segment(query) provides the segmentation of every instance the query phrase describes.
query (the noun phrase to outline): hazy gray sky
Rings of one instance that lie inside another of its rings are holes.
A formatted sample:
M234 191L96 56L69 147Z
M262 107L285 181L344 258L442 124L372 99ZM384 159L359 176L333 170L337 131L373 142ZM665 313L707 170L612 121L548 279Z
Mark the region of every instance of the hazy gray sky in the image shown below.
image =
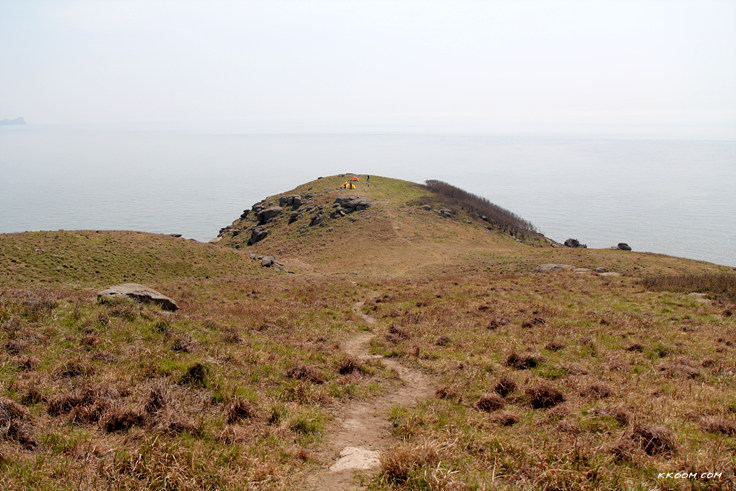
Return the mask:
M736 138L736 2L732 0L601 0L413 1L341 0L329 1L45 0L0 0L0 118L23 116L34 123L238 121L395 129L400 127L471 131L572 129L632 132Z

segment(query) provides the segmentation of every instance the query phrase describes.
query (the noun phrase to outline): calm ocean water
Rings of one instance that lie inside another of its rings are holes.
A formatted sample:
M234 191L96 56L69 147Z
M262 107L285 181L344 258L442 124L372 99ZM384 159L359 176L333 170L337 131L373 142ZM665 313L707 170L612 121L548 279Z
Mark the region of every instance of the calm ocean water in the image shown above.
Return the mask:
M206 242L258 200L323 175L347 172L388 176L419 182L437 178L485 197L534 223L543 234L561 242L571 236L592 247L605 247L627 241L634 250L657 252L736 266L736 141L643 140L563 137L437 134L260 134L216 131L109 129L25 126L0 128L0 232L66 229L120 229L179 234Z

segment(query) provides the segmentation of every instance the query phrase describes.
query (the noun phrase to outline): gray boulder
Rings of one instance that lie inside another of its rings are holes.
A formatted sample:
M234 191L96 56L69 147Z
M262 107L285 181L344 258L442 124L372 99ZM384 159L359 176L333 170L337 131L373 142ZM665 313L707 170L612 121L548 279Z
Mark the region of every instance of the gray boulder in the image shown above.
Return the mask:
M446 208L442 208L439 210L437 210L437 213L444 218L452 218L453 214L452 211Z
M336 198L335 203L336 204L342 207L345 213L351 213L357 211L368 209L370 207L370 203L364 199L360 197L356 196L340 196Z
M259 211L257 214L257 218L260 226L269 223L275 219L283 210L283 208L279 206L275 206Z
M269 232L261 227L257 226L252 231L251 236L248 241L248 245L252 245L266 238Z
M283 196L279 198L279 204L283 207L287 206L291 206L295 209L301 206L303 203L302 197L299 195L294 195L290 196Z
M298 211L294 211L290 214L288 222L290 224L298 220L301 215Z
M178 309L177 305L173 300L157 291L143 285L132 283L127 283L110 287L98 293L97 297L100 301L109 298L127 297L139 302L148 303L153 303L159 305L163 310L174 311Z
M631 251L632 250L630 246L628 244L624 243L618 243L617 247L615 247L619 250Z
M571 248L587 248L587 244L581 244L577 239L569 238L564 242L564 246Z
M318 225L323 222L322 221L322 214L321 212L317 212L312 218L310 222L310 226L314 226Z
M264 267L269 267L273 266L275 262L275 258L272 256L263 256L261 259L261 265Z

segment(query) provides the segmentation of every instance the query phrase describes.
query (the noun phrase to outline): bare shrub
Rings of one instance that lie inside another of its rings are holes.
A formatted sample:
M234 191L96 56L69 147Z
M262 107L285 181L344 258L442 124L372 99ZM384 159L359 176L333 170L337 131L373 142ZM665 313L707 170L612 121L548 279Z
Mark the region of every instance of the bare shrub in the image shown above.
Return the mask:
M404 329L393 324L392 324L387 331L385 338L389 341L394 343L398 343L400 341L410 339L410 334Z
M554 352L562 350L565 346L563 343L555 341L548 343L545 347L545 349L549 350Z
M582 397L588 397L593 399L597 399L606 398L612 395L613 391L608 385L601 383L593 383L585 387L581 392Z
M497 394L493 393L488 393L480 396L479 400L475 403L477 408L483 411L490 412L498 410L505 406L505 402L503 398Z
M494 388L494 389L500 396L505 397L511 393L517 388L517 384L513 379L508 376L503 376L497 383Z
M90 423L95 423L101 420L107 411L111 409L112 405L111 400L104 398L96 398L89 404L78 405L71 410L71 422Z
M519 417L515 414L511 412L505 411L506 412L501 412L497 414L492 418L494 422L502 426L511 426L515 424L519 421Z
M533 368L539 365L541 359L533 355L521 355L513 351L506 360L505 365L519 370Z
M438 388L435 392L435 396L440 399L453 400L458 402L462 402L462 395L454 388L450 386L445 386Z
M714 433L719 433L730 436L736 435L736 422L727 419L721 416L713 416L704 419L701 421L700 426L703 431Z
M71 360L66 362L56 369L54 373L57 378L71 378L83 376L88 376L94 373L94 368L83 361L79 360Z
M565 401L564 395L558 390L548 385L543 384L533 388L527 389L526 392L531 406L536 409L544 409L553 407Z
M8 354L13 355L18 355L23 354L27 351L28 347L28 343L22 340L15 339L13 340L8 340L5 345L5 349Z
M291 368L287 371L286 376L289 378L309 381L313 383L320 384L324 383L324 380L316 369L312 367L304 365L298 365Z
M243 419L249 419L254 417L256 413L255 409L252 403L245 399L237 399L227 406L226 413L228 424L234 424Z
M88 398L88 394L79 394L75 393L73 394L69 394L52 399L47 408L48 415L56 417L71 412L76 407L83 404L88 404L92 402L92 398Z
M144 405L144 411L149 414L155 414L165 407L170 402L170 396L168 391L162 383L153 387Z
M467 192L459 188L438 180L428 180L425 184L428 189L440 195L446 201L449 206L455 206L469 210L497 229L515 236L521 237L536 234L537 230L530 222L482 197Z
M343 375L352 373L356 371L360 371L362 369L362 365L359 360L353 357L346 357L341 359L338 365L338 372Z
M32 432L32 427L28 422L30 415L27 409L10 399L0 397L0 437L4 439L16 442L28 449L32 449L36 447L37 443L33 437Z
M674 436L672 432L664 426L654 425L636 425L628 438L649 455L671 455L675 453L676 449L676 444Z
M103 429L108 432L119 432L128 430L135 426L144 426L146 419L143 413L133 410L121 408L115 408L106 414L102 422Z
M439 452L434 446L426 444L418 447L402 447L396 448L382 454L380 458L381 466L381 474L384 479L391 483L403 483L408 480L412 472L423 466L435 466L439 461Z
M14 401L0 396L0 426L5 425L12 421L19 420L26 421L29 417L29 413L27 409Z
M172 350L176 352L191 353L195 351L198 345L197 342L190 338L176 338L172 346Z
M31 356L18 360L18 365L21 370L26 372L31 371L35 371L40 364L40 360L38 358Z
M736 274L730 273L724 273L720 274L689 274L652 276L640 281L645 288L657 291L667 291L691 293L694 292L709 293L727 298L731 300L736 300Z
M441 336L435 341L435 345L440 346L444 346L448 345L450 341L449 337L445 336Z
M35 384L30 386L22 397L21 396L20 402L25 405L37 404L46 401L45 395L39 390Z

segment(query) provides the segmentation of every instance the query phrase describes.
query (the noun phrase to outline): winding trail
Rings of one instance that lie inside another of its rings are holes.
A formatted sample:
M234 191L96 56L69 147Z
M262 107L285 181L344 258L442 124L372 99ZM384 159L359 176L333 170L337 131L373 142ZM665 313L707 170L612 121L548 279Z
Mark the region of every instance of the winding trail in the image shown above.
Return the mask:
M369 473L380 467L379 454L396 442L390 435L389 409L397 405L410 405L431 395L432 391L427 377L420 371L403 365L394 359L369 354L370 341L376 334L372 332L363 332L342 343L342 350L347 354L363 360L372 359L380 359L384 366L396 372L403 383L401 386L379 397L363 401L352 401L339 408L336 429L326 437L327 452L335 462L309 478L308 483L313 490L328 491L362 489L355 481L355 471ZM355 303L353 309L371 329L376 326L377 320L361 311L365 301Z

